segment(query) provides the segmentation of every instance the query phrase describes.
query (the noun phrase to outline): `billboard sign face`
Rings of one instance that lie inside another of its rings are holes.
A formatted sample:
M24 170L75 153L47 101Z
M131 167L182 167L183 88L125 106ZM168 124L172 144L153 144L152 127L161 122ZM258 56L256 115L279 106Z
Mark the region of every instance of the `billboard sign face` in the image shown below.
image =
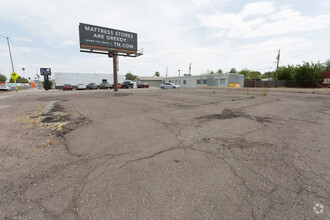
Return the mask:
M43 75L51 75L51 69L49 68L40 68L40 74Z
M84 49L94 49L93 46L94 46L96 50L116 50L116 49L128 51L132 51L137 52L137 34L135 33L124 31L97 26L81 23L79 25L80 47Z

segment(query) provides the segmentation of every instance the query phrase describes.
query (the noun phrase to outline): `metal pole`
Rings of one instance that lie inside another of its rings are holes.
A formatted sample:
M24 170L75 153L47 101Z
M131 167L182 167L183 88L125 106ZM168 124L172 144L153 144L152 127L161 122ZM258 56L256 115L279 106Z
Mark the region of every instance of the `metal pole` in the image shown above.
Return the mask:
M15 73L14 68L13 62L12 58L10 46L9 41L9 37L6 37L2 35L0 35L2 37L6 39L7 41L9 51L11 63L13 73L14 71Z
M12 71L15 72L14 69L14 67L12 57L10 46L9 41L9 37L6 37L8 45L9 51L11 62L12 67Z
M117 92L118 92L118 83L117 68L117 52L113 52L112 54L113 60L113 69L114 85L114 91Z

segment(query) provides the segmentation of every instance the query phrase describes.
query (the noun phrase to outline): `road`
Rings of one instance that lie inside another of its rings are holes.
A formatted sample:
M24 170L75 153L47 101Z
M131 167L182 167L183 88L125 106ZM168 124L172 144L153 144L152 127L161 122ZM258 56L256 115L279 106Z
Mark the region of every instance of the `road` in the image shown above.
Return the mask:
M187 89L175 90L142 89L128 89L115 93L109 90L83 91L35 91L0 97L1 136L0 161L0 219L42 219L329 219L330 143L330 95L234 90Z

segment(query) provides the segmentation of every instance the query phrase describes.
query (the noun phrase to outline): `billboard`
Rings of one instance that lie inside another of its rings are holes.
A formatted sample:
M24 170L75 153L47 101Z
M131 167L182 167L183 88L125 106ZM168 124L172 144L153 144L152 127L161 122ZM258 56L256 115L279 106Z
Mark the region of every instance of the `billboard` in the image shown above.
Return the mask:
M40 74L43 75L51 75L51 69L49 68L40 68Z
M117 50L137 52L137 34L135 33L103 27L81 23L79 25L80 48L85 49L106 50L104 51Z

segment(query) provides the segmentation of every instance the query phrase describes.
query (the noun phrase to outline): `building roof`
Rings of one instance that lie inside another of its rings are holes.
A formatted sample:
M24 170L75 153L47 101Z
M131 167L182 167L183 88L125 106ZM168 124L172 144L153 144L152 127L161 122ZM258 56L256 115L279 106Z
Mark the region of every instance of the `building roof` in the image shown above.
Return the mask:
M138 77L138 80L144 81L142 80L149 81L158 81L163 79L163 77Z

